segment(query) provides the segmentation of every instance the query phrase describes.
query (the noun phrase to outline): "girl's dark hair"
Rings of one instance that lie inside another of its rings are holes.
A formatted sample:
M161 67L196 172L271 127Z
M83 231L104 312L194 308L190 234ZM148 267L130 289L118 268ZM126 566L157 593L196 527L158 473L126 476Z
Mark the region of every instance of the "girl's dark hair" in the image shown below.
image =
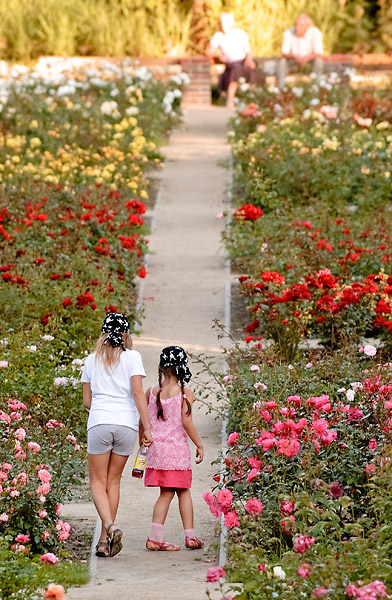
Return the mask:
M187 404L187 410L186 414L188 417L191 413L191 405L189 401L186 397L183 381L178 381L176 373L174 367L158 367L158 379L159 387L156 398L157 408L157 418L160 419L165 420L162 403L160 397L162 388L163 378L164 376L168 377L172 376L176 377L177 381L181 388L182 398Z

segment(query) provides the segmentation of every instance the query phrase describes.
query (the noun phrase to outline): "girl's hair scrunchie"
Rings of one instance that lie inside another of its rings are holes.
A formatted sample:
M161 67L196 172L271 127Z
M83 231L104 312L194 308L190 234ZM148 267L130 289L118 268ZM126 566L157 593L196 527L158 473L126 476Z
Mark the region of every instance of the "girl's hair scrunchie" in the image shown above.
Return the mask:
M122 333L130 333L130 327L129 322L127 318L124 314L120 313L109 313L106 317L102 326L101 332L108 334L106 338L103 343L110 343L114 347L121 346L124 352L125 350Z
M192 374L187 366L188 359L185 351L182 347L178 346L170 346L163 349L160 355L160 359L159 366L163 368L171 367L174 368L178 381L182 383L188 383L192 376Z

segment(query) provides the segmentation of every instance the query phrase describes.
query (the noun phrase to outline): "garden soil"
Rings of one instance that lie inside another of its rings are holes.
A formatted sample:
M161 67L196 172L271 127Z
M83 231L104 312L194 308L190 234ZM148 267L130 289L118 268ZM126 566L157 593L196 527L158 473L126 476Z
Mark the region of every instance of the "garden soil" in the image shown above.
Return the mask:
M225 256L221 241L223 222L215 217L224 209L228 174L223 165L230 159L226 136L230 111L221 107L188 107L182 127L170 138L170 144L164 151L166 160L161 179L161 188L152 217L153 228L147 265L148 276L141 284L141 301L145 309L141 335L134 338L134 348L141 352L147 374L146 387L156 384L159 353L164 346L178 344L194 354L202 353L214 357L217 368L223 369L223 356L213 323L214 319L224 322L226 284L229 278L225 265ZM92 579L86 587L69 589L67 600L204 600L208 587L213 600L223 597L214 584L206 584L206 569L217 564L219 551L216 523L202 497L203 493L211 489L212 479L219 467L211 464L219 456L221 440L221 422L206 412L205 406L197 402L194 409L194 421L203 439L205 450L204 462L194 467L192 494L194 502L196 535L205 540L205 549L197 551L185 550L181 523L176 498L172 502L164 532L165 540L182 545L179 553L146 551L145 543L149 533L152 510L159 491L154 488L144 489L143 481L130 477L135 454L131 458L122 478L121 498L117 523L124 530L123 551L112 559L92 559ZM66 505L64 511L71 520L94 515L92 502ZM193 363L189 366L194 374L200 370L200 365ZM196 451L191 443L193 458Z

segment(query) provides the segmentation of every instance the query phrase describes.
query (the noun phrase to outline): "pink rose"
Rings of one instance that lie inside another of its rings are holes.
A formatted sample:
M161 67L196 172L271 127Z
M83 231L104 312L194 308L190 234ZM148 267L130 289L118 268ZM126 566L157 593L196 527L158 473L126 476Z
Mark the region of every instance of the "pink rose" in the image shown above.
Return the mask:
M41 482L46 483L50 482L52 478L51 474L45 469L40 469L42 470L39 470L37 475Z
M226 573L223 568L219 567L221 566L215 566L217 567L212 567L208 569L206 578L207 582L215 582L219 581L220 578L225 577Z
M263 510L263 504L257 499L252 498L248 500L247 500L245 504L245 510L251 515L256 515L260 514Z
M249 457L248 460L249 465L253 468L260 469L260 468L262 465L262 461L254 457Z
M258 565L257 567L259 571L264 572L266 571L266 564L261 564L263 563L259 564Z
M2 513L1 515L0 513L0 522L8 522L9 518L7 514L6 513Z
M354 119L358 124L359 125L363 127L370 127L372 123L372 119L370 118L364 118L359 115L356 112L354 115Z
M56 564L59 560L55 554L51 553L47 553L40 556L40 561L42 562L46 562L50 564Z
M309 550L314 543L316 538L308 536L304 534L300 534L295 540L293 546L294 551L298 553L302 554Z
M260 469L256 468L251 469L251 470L247 476L247 480L248 482L252 482L258 476L260 472Z
M282 439L277 442L278 451L277 449L277 454L283 454L290 458L296 457L300 449L300 443L295 439Z
M220 517L222 514L222 510L218 507L216 503L216 499L211 492L207 492L203 494L203 498L209 506L211 514L216 517Z
M37 454L40 451L41 447L38 443L34 442L29 442L27 446L28 450L30 450L33 454Z
M308 563L302 563L299 567L297 571L297 574L305 579L310 573L312 568Z
M44 483L39 486L38 486L37 490L36 490L39 495L43 495L44 496L49 493L50 489L50 484L48 483Z
M330 445L332 442L337 440L337 432L333 430L330 430L321 436L321 442L324 447Z
M281 502L280 507L281 513L285 515L288 515L292 513L294 509L294 503L295 502L286 500Z
M11 547L11 549L19 553L24 553L26 554L30 551L22 544L12 544Z
M268 410L275 410L276 406L277 408L277 403L274 401L269 401L265 403L265 408Z
M371 450L375 449L377 446L377 442L376 438L371 438L369 442L368 448Z
M239 434L236 432L232 432L228 437L228 444L229 446L233 446L237 440L238 438L239 440Z
M40 518L42 519L46 517L48 513L47 512L44 508L43 510L38 510L37 513L39 517Z
M217 504L224 512L231 508L231 504L233 497L233 495L231 491L227 489L221 489L217 494Z
M318 419L313 422L313 428L317 435L321 435L325 433L328 429L328 423L329 422L324 419Z
M239 521L237 513L234 510L227 513L224 520L224 523L227 528L227 529L231 529L234 527L238 527L239 525Z
M321 587L315 588L312 591L312 595L316 597L320 597L325 595L329 592L328 591L324 586L319 586Z
M23 534L19 534L15 537L15 541L19 543L25 544L30 542L30 538L29 535Z
M287 402L290 403L297 404L295 405L300 406L301 402L301 397L297 395L292 395L294 396L290 396L287 398Z
M328 119L336 119L338 114L338 112L337 108L330 106L325 105L320 108L320 111L323 115L325 117Z
M19 440L22 441L24 440L26 435L26 431L22 428L18 428L14 433L15 437Z

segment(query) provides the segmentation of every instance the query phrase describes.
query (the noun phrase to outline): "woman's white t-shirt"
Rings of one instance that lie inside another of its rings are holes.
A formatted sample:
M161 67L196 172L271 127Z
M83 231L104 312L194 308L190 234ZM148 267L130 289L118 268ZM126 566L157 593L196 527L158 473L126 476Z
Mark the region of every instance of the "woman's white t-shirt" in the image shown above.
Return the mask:
M97 360L95 353L90 354L86 359L82 374L81 381L91 384L92 399L87 426L87 430L97 425L104 424L111 424L127 426L138 431L139 425L139 416L132 393L131 382L131 377L137 375L146 376L140 353L134 350L125 349L125 353L121 351L119 364L107 372L101 361Z

